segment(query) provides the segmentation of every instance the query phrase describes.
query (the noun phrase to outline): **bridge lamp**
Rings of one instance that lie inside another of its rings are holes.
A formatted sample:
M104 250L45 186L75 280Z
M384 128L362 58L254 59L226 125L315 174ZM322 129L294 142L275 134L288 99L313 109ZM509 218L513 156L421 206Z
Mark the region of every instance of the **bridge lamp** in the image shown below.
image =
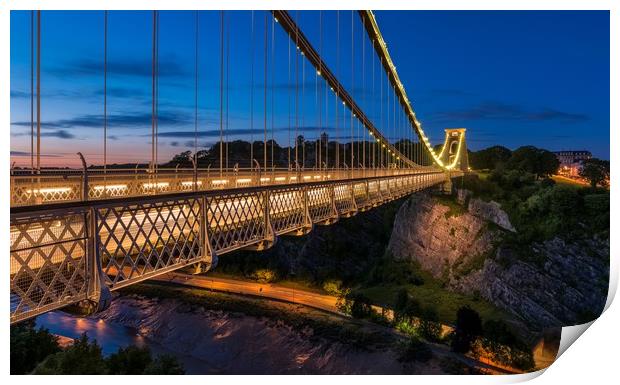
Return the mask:
M56 193L67 192L71 191L71 187L58 187L54 188L49 188L33 189L35 190L29 189L25 191L28 193L40 193L44 194L51 193Z
M93 186L93 189L98 191L107 190L112 190L117 189L119 190L128 188L126 184L118 184L116 185L99 185Z
M317 75L320 76L321 76L321 71L319 70L317 70Z
M277 17L274 17L274 20L277 24L279 21Z

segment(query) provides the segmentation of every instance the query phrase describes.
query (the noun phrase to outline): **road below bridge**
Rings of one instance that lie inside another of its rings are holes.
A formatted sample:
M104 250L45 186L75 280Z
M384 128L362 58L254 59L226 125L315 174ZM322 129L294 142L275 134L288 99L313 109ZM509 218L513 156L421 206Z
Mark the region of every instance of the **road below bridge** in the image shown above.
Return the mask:
M192 275L174 272L169 273L153 278L156 281L173 283L229 293L261 297L299 304L338 314L343 315L338 309L336 305L338 299L334 296L306 291L275 284L244 281L234 279L210 276Z

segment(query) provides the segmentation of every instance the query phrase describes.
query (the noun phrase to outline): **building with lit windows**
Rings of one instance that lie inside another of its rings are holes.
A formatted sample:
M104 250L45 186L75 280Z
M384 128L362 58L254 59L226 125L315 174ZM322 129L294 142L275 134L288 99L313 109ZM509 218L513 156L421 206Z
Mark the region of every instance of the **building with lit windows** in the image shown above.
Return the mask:
M562 151L554 152L560 163L559 174L562 175L572 177L578 177L581 169L583 165L583 161L592 158L592 155L590 151L582 150L578 150L576 151Z

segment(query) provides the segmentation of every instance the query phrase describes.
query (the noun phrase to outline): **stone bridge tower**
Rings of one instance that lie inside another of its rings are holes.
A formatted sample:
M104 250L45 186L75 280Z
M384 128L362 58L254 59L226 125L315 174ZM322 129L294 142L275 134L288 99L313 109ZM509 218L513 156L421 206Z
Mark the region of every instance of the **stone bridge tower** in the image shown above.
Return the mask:
M466 134L466 128L448 128L444 130L446 132L444 147L441 153L441 160L445 165L452 164L456 160L456 164L454 168L466 172L469 170L468 155L465 132Z

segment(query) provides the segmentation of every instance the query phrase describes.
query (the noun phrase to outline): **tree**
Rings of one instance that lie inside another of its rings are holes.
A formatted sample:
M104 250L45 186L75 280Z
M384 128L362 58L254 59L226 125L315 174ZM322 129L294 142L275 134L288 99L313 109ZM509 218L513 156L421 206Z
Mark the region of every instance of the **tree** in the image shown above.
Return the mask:
M579 171L579 175L589 181L592 188L594 188L599 185L605 185L610 175L610 162L608 161L595 158L591 158L583 161L583 168Z
M154 375L180 375L185 374L183 367L179 364L175 357L166 354L162 354L150 363L144 370L143 374Z
M406 308L408 304L409 300L409 296L408 291L404 288L400 288L397 293L395 300L394 311L398 313L402 313Z
M19 323L10 327L10 374L25 374L29 373L42 361L48 356L61 351L57 341L57 337L52 334L46 329L42 328L35 330L35 322L31 320Z
M422 309L420 320L419 333L426 339L430 341L439 341L441 338L441 334L442 330L441 325L438 321L438 317L437 312L434 308L429 306Z
M102 355L101 349L95 340L91 343L85 333L80 338L75 340L73 344L65 350L49 356L35 368L33 374L105 374L106 370L106 363Z
M108 369L108 374L128 374L132 375L137 374L142 374L144 371L152 362L151 354L148 348L141 348L133 345L125 348L119 348L118 352L111 355L107 358L106 362Z
M452 343L452 350L459 353L466 353L471 350L472 344L476 338L482 334L482 323L479 314L468 306L465 306L458 309L457 314L457 318Z
M184 152L174 155L172 159L169 163L169 165L174 166L178 165L181 167L191 167L192 165L192 152L190 151L184 151Z
M356 293L351 296L352 301L351 308L351 315L356 318L364 318L370 316L372 310L370 303L370 299L364 295L360 293Z
M534 174L539 178L547 177L556 173L559 167L559 161L554 154L546 150L537 148L533 146L524 146L515 150L504 166L509 170L516 170L528 172Z
M490 170L494 169L499 165L508 161L512 153L508 148L501 146L494 146L475 152L471 152L469 155L469 162L473 169L490 169Z

